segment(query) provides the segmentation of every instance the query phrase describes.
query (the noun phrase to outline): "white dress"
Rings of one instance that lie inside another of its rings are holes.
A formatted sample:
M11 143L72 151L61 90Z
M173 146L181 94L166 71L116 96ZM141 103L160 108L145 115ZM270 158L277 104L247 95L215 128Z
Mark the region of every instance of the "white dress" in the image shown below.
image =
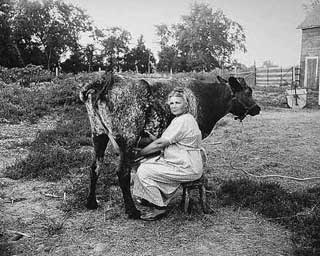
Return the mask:
M167 206L169 202L181 184L181 183L195 180L201 177L203 170L203 164L200 150L201 144L201 132L195 119L191 114L187 113L174 118L161 137L166 139L171 143L163 151L161 155L150 159L141 164L138 169L134 183L133 194L138 197L143 198L156 205L161 206Z

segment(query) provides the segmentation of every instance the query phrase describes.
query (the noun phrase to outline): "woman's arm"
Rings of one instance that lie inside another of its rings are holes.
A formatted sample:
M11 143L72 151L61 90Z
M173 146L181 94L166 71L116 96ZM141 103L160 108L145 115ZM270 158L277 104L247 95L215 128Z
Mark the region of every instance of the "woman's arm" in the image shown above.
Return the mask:
M145 132L149 135L149 138L153 141L154 141L158 138L157 137L153 135L153 134L148 131Z
M161 150L170 144L168 140L164 138L160 138L155 140L154 141L145 147L140 151L140 155L146 155L151 154L153 153Z

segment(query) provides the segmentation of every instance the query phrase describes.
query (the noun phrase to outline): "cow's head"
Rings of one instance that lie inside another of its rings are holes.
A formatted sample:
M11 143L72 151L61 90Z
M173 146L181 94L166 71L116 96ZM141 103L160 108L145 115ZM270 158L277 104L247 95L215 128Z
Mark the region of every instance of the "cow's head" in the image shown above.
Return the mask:
M254 116L259 114L261 109L254 100L252 96L252 89L248 86L243 78L240 78L230 77L228 81L225 80L218 76L218 80L221 82L228 82L231 88L233 94L232 101L232 106L229 112L235 115L237 120L238 119L241 121L248 115Z

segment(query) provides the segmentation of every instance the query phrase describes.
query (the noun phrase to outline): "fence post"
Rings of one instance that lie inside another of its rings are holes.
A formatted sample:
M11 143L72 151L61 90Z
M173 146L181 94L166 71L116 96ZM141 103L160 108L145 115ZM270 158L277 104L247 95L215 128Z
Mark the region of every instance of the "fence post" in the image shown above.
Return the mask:
M269 84L269 68L267 66L267 87Z
M282 67L281 65L280 72L280 87L282 84Z
M296 86L295 85L295 68L293 65L292 70L292 85Z
M254 61L254 85L255 87L257 83L256 79L257 81L257 76L256 72L257 74L256 68L256 64Z

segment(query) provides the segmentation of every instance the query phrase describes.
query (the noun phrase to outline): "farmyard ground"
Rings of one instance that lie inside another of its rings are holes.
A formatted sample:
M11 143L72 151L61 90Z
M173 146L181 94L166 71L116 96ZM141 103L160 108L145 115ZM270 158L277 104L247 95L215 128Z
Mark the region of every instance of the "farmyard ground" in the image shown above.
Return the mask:
M204 215L196 205L189 216L179 209L179 195L171 205L169 216L162 220L150 223L136 220L129 220L125 217L119 186L111 187L110 200L103 203L97 211L85 210L70 214L61 210L61 204L64 199L63 190L68 184L62 182L50 183L37 180L12 180L1 176L0 183L2 189L0 194L1 206L2 255L246 255L292 255L291 233L283 227L249 210L215 205L214 193L222 181L230 178L234 179L244 176L242 172L231 167L230 163L237 168L241 168L257 175L274 174L288 175L298 177L320 176L319 170L320 136L319 138L320 116L319 110L302 110L296 111L289 109L272 108L261 112L260 116L246 118L242 124L233 120L229 115L220 121L210 138L206 139L204 144L208 152L209 157L207 173L211 190L207 193L213 210L210 214ZM20 158L28 154L25 143L33 139L39 129L52 129L55 125L55 118L47 118L34 125L2 125L0 146L2 168L13 163L16 157ZM300 183L284 179L272 179L279 182L287 191L296 191L319 184L320 180L304 183ZM27 235L20 238L14 231L22 232Z

